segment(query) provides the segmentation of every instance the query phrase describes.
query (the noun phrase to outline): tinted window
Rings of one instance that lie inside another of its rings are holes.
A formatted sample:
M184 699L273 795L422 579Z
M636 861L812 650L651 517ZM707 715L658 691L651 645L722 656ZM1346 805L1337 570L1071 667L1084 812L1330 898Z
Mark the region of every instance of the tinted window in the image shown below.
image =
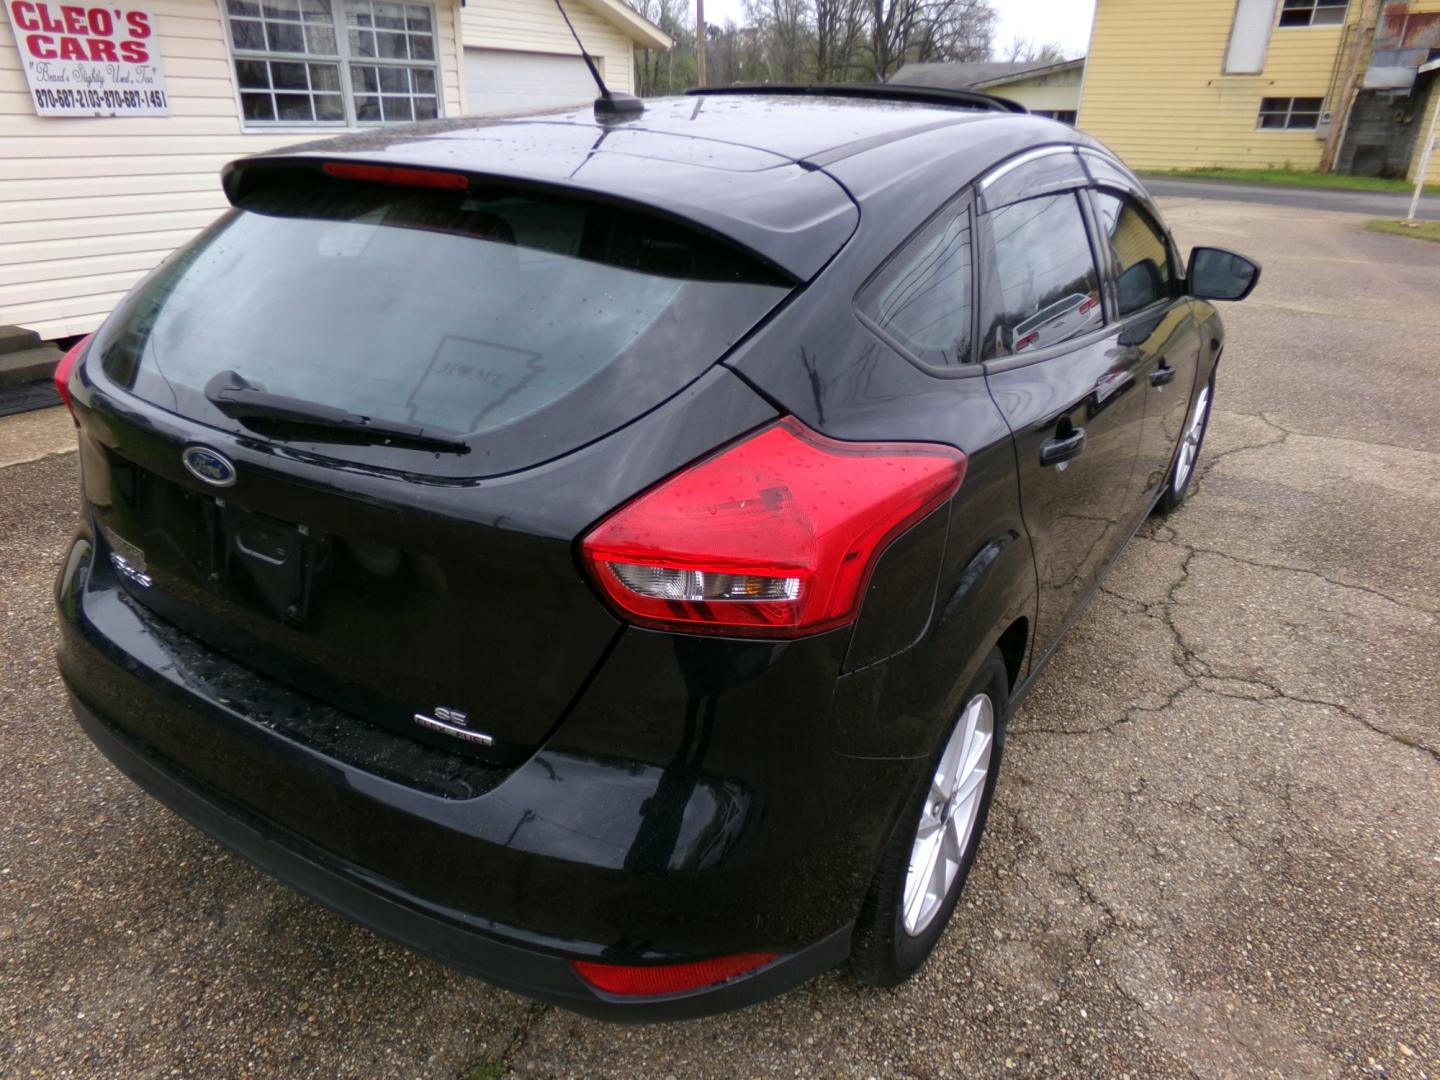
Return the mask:
M859 307L868 317L922 361L944 366L968 362L971 356L972 314L972 242L969 210L943 215L903 248L860 294Z
M987 279L985 357L1030 354L1088 332L1104 324L1098 279L1088 237L1075 195L1068 193L1016 203L986 215L993 247L993 267Z
M653 403L642 394L674 392L673 381L695 377L675 351L683 345L706 367L788 291L783 282L733 249L664 221L602 205L505 191L452 192L314 178L305 186L265 186L246 198L242 208L174 257L125 301L99 339L108 375L159 405L224 426L235 426L203 398L206 382L227 368L271 393L469 438L515 423L572 396L584 404L550 426L614 423L600 414L611 397L631 416ZM624 371L623 384L597 394L611 367Z
M1123 317L1171 295L1174 279L1167 245L1161 233L1132 200L1107 192L1095 193L1102 231L1106 236L1117 282L1119 312Z

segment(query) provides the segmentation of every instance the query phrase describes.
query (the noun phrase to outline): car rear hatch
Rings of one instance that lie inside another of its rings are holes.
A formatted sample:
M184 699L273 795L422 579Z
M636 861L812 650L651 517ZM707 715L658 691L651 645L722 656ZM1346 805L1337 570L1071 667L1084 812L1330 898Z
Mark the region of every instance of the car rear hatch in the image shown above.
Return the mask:
M277 173L242 196L238 207L138 285L95 336L83 361L89 402L81 409L84 490L102 542L132 598L253 670L393 731L502 762L529 753L563 714L619 630L578 569L572 541L595 518L594 506L549 483L547 464L630 423L695 381L792 291L795 284L762 259L678 222L575 195L516 188L450 174L342 167Z

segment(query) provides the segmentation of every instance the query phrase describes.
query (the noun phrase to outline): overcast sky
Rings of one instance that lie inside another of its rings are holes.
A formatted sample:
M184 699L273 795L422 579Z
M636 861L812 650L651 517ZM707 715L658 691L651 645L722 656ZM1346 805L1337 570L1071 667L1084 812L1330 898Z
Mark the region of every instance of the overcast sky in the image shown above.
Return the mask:
M1015 37L1032 39L1041 44L1053 41L1063 48L1068 58L1082 56L1087 48L1095 0L991 0L1000 17L995 38L995 49L1004 50ZM742 0L706 0L706 23L722 25L728 17L740 21L743 10Z
M1015 37L1033 39L1038 43L1054 42L1060 45L1069 59L1084 55L1088 46L1090 30L1094 9L1094 0L991 0L1000 16L995 37L995 49L1005 49Z

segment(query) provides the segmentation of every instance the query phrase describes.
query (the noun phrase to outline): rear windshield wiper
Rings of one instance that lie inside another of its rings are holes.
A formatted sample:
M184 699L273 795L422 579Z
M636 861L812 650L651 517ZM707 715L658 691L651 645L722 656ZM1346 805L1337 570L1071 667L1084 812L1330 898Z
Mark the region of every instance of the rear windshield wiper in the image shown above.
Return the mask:
M212 378L204 388L205 397L220 411L242 423L248 420L291 425L304 430L304 437L319 441L378 443L439 452L462 454L470 452L469 444L457 439L433 434L421 426L377 419L303 399L268 392L262 386L249 382L233 370L224 370Z

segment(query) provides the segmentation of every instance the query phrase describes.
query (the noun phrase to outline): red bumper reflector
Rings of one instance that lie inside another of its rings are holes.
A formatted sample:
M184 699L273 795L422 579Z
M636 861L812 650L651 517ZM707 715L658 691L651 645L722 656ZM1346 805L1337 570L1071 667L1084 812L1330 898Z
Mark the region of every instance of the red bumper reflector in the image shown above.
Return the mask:
M632 966L583 961L571 961L571 965L580 977L600 991L612 994L630 996L655 996L678 993L717 985L766 966L778 957L777 953L744 953L697 962L667 965Z
M53 376L55 388L63 403L74 420L74 414L69 387L69 381L78 359L93 337L91 333L67 351L57 365Z
M338 178L392 184L406 186L461 190L469 190L469 178L464 174L426 169L384 166L345 162L328 162L323 165L323 171L328 175Z

